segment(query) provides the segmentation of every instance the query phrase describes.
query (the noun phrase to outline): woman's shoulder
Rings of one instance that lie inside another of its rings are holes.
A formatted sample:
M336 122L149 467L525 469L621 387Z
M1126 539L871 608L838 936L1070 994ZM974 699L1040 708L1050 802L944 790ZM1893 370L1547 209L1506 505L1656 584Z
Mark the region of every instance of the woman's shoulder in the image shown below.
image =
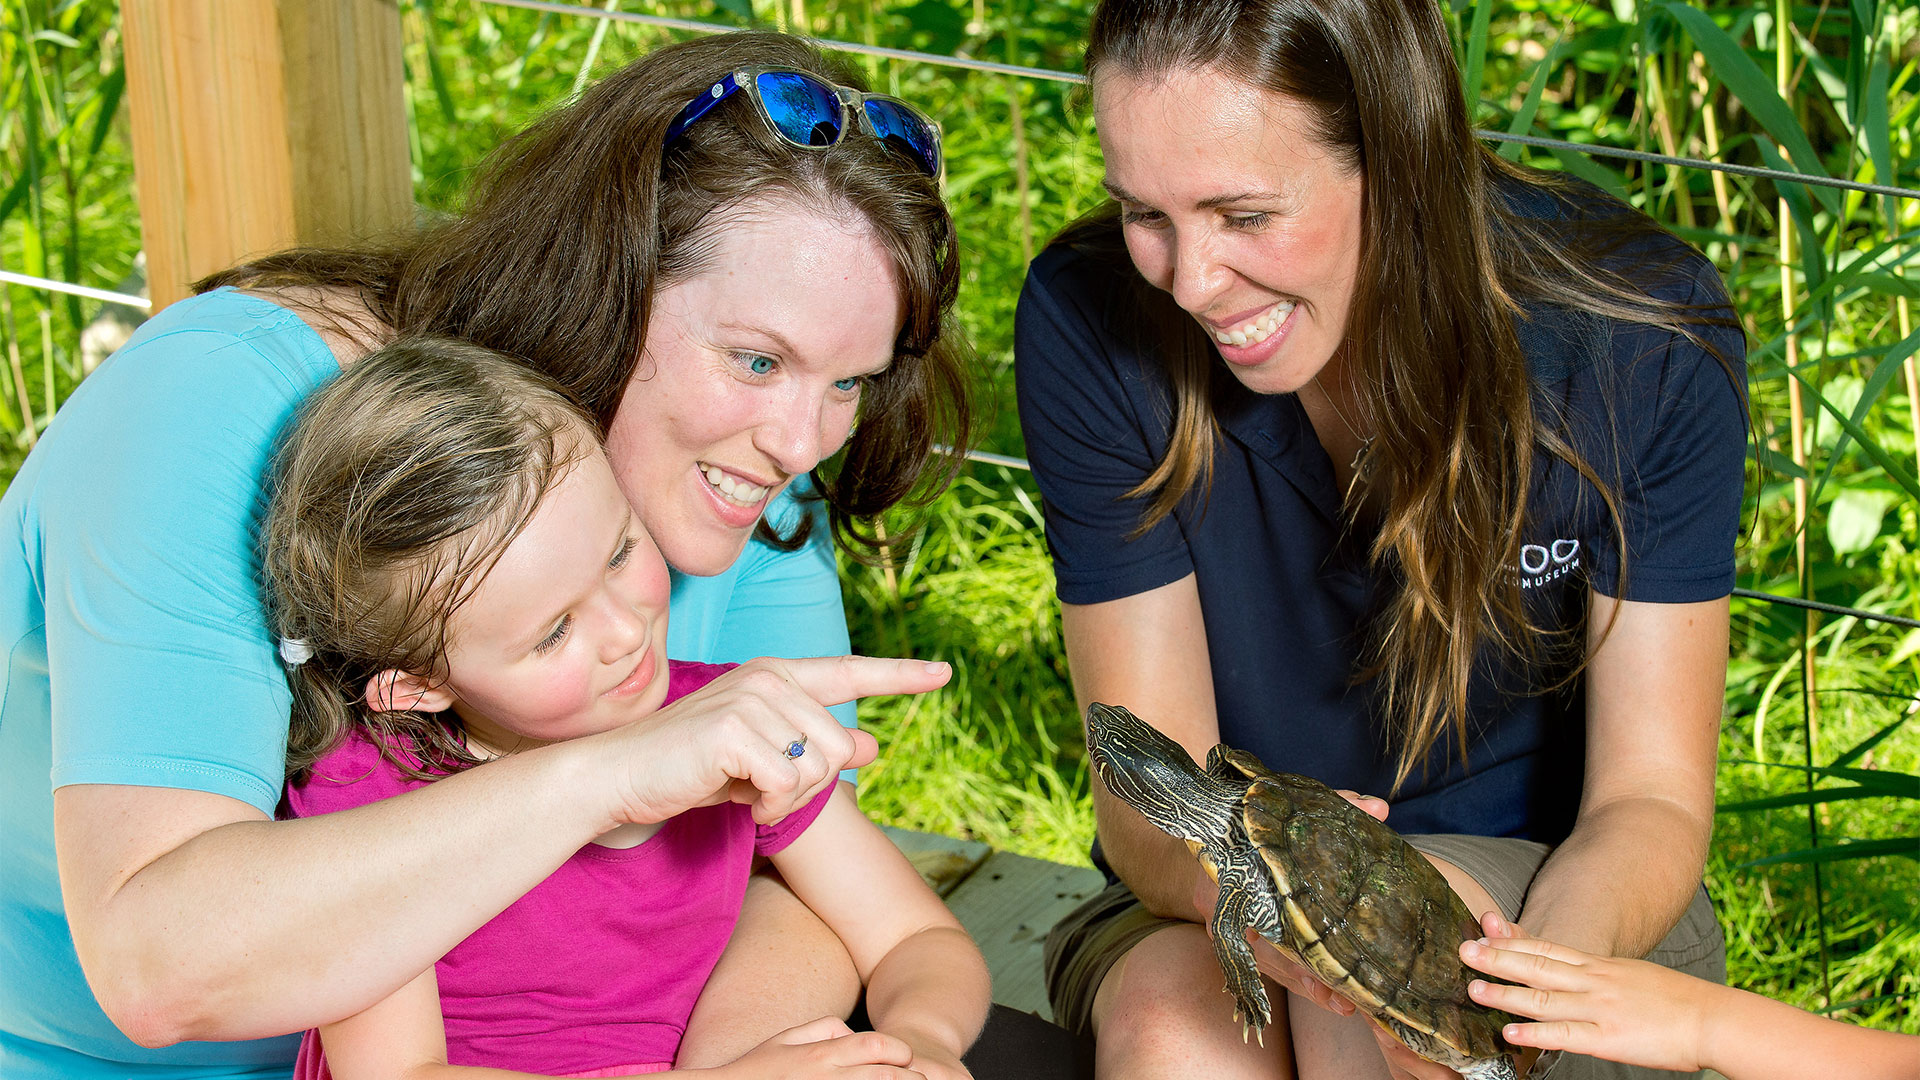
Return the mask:
M337 359L318 334L296 312L266 299L231 289L220 289L172 303L140 326L123 346L81 385L108 387L119 385L179 384L184 380L202 378L211 372L221 375L219 385L200 386L200 391L209 394L247 385L245 378L233 379L249 369L274 376L268 385L300 394L338 369Z

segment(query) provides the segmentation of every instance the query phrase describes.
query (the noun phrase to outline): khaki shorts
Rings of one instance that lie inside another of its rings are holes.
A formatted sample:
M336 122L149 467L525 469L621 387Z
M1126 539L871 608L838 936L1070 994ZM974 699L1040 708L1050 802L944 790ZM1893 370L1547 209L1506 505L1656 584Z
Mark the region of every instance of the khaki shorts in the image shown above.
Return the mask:
M1053 928L1045 942L1045 974L1055 1022L1078 1034L1090 1034L1093 998L1111 967L1149 935L1179 923L1149 914L1125 885L1116 883L1085 902ZM1417 849L1454 864L1485 887L1508 919L1515 918L1530 884L1551 849L1543 844L1519 839L1439 834L1405 837ZM1725 982L1725 950L1722 930L1703 886L1671 932L1646 957L1649 961L1713 982ZM1629 1066L1566 1054L1548 1071L1554 1080L1647 1080L1684 1075Z

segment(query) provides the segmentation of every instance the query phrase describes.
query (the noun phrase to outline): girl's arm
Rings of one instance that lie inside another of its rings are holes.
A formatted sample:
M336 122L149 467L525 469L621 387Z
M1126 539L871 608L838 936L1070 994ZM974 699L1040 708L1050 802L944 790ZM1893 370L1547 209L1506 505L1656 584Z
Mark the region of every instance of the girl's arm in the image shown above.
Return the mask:
M395 993L360 1013L318 1030L333 1080L539 1080L546 1075L479 1067L449 1065L435 971L430 968ZM905 1068L913 1053L904 1042L876 1033L854 1034L839 1021L829 1018L782 1032L731 1064L715 1069L647 1074L663 1078L699 1074L713 1080L783 1080L790 1077L826 1080L852 1070L871 1080L913 1080L914 1074Z
M1488 925L1489 938L1461 945L1462 960L1477 969L1522 985L1511 986L1477 979L1469 988L1475 1001L1540 1021L1509 1025L1504 1034L1513 1044L1568 1051L1651 1068L1684 1071L1712 1068L1732 1080L1821 1080L1838 1075L1867 1080L1909 1080L1920 1075L1920 1038L1843 1024L1747 992L1700 980L1649 962L1596 956L1541 938L1499 936L1504 927Z
M1587 686L1587 761L1580 809L1573 832L1550 856L1531 885L1519 920L1538 934L1602 955L1642 956L1667 934L1693 897L1703 871L1714 806L1714 774L1728 654L1729 599L1677 604L1622 602L1591 592Z
M876 1031L898 1037L913 1048L912 1068L932 1080L968 1077L960 1058L978 1035L991 1002L990 979L981 953L959 923L896 847L859 811L847 786L840 786L816 820L797 839L770 859L796 895L810 906L844 942L867 988L867 1011Z
M75 784L54 792L54 827L63 897L81 966L108 1016L137 1043L157 1047L184 1040L234 1040L299 1031L364 1009L402 986L593 838L622 823L661 821L686 807L728 799L753 804L758 819L771 821L812 798L841 766L872 759L873 737L841 727L820 706L851 697L928 690L946 681L946 666L861 657L747 664L637 725L509 757L374 805L310 819L271 822L255 807L223 796L168 788ZM804 777L781 751L798 728L821 755Z

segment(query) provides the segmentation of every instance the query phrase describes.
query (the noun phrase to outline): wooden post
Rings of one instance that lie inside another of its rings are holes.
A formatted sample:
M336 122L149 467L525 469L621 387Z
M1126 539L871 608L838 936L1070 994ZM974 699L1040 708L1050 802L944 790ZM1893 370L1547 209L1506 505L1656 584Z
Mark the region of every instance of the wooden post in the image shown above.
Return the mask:
M191 281L249 257L298 244L336 243L405 229L414 220L397 0L123 0L122 13L135 164L151 292L155 309L187 295Z

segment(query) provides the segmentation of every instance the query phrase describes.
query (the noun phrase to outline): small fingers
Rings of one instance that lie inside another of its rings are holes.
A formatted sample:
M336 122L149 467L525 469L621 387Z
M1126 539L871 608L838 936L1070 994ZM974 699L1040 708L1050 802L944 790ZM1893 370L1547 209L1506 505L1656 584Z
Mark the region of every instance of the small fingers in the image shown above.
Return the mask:
M836 1066L849 1067L865 1065L890 1066L902 1069L911 1064L913 1057L912 1048L901 1039L884 1033L867 1031L843 1035L832 1042L828 1050L828 1061Z
M926 692L944 685L951 676L951 666L944 662L897 658L879 658L859 656L840 656L792 660L755 660L754 664L777 665L817 703L826 706L865 697Z
M1530 939L1517 942L1503 942L1498 946L1478 941L1464 941L1459 948L1460 959L1468 966L1499 978L1548 989L1567 990L1582 988L1580 966L1554 956L1540 941Z
M1576 1053L1586 1052L1589 1042L1587 1037L1593 1030L1593 1025L1583 1022L1563 1020L1508 1024L1503 1027L1502 1034L1506 1041L1516 1046L1525 1046L1548 1050L1565 1050Z
M1477 1003L1519 1015L1537 1018L1566 1017L1570 1010L1570 995L1531 986L1497 983L1476 979L1468 984L1468 996Z

